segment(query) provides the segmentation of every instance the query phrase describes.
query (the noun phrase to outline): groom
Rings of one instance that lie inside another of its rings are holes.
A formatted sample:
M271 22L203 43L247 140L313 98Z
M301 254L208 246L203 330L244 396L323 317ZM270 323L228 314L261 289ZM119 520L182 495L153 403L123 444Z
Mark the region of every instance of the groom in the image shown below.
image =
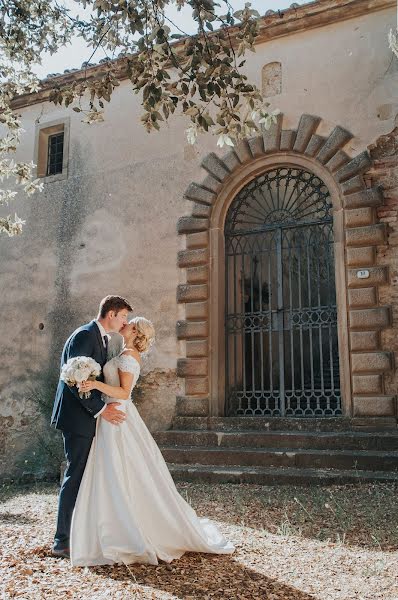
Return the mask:
M65 455L67 464L59 496L57 526L52 554L59 557L69 557L69 539L72 515L83 474L96 428L96 420L99 416L116 425L120 424L125 418L124 413L118 410L119 403L104 404L99 391L93 390L88 399L80 398L77 388L68 386L64 381L60 380L56 392L51 422L56 428L62 431ZM107 359L108 332L119 332L126 323L128 313L133 309L123 297L110 295L101 300L97 319L76 329L65 343L61 360L61 367L71 358L79 356L91 357L103 367Z

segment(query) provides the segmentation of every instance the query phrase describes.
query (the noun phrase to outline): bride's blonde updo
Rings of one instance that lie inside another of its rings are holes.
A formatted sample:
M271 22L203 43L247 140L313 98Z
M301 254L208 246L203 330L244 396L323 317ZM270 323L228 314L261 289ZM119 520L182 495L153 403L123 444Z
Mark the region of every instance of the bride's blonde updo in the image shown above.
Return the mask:
M133 342L133 346L141 353L148 351L154 341L155 334L155 330L152 322L147 319L143 317L136 317L129 321L129 324L134 324L137 330L137 334Z

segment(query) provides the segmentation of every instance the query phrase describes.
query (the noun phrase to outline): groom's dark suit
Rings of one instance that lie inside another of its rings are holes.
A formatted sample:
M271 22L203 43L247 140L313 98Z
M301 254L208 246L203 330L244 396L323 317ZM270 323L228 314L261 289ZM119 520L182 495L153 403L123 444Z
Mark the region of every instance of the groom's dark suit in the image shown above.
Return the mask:
M93 390L88 399L80 399L76 386L70 387L60 379L56 393L51 422L56 428L62 431L67 466L60 491L59 500L57 526L54 543L55 548L69 548L69 539L71 520L79 488L96 428L96 421L95 416L104 406L99 390ZM75 330L64 345L61 361L61 367L71 358L79 356L91 357L103 367L106 361L106 352L100 331L96 323L93 321Z

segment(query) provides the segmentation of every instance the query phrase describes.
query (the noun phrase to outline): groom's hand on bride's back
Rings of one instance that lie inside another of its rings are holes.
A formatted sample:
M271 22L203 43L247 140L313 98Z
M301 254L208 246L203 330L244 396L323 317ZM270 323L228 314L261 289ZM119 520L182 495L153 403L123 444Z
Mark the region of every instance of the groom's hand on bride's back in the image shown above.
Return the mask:
M101 417L113 424L117 425L121 423L125 420L126 416L124 412L120 411L117 407L122 404L119 402L114 402L108 404L101 414Z

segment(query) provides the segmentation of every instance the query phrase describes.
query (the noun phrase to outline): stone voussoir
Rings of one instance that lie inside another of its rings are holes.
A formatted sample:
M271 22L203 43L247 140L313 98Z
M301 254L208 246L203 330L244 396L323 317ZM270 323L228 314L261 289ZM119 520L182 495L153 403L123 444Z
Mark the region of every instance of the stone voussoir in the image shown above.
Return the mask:
M348 292L348 299L350 307L356 307L354 308L363 307L369 307L377 305L377 292L375 287L371 287L367 288L349 289Z
M208 288L207 284L179 284L177 287L177 303L195 302L207 299L208 295Z
M208 321L198 321L178 320L176 326L177 339L195 339L206 338L208 334Z
M235 146L234 151L236 154L240 162L243 164L252 160L253 156L251 152L250 147L247 140L245 139L240 142Z
M315 157L324 144L326 140L327 139L317 134L313 134L315 135L312 135L306 148L304 153L308 156Z
M230 173L227 167L216 153L212 152L205 157L202 162L201 165L205 170L221 182L227 177L228 177Z
M359 174L362 174L369 170L372 164L371 160L368 153L364 151L354 158L348 163L341 168L336 172L335 176L339 182L343 182Z
M381 396L368 397L354 396L353 401L353 409L354 416L361 416L365 417L378 416L396 416L397 412L397 402L395 396Z
M353 387L353 393L358 395L377 394L383 394L383 378L382 374L373 374L371 375L353 375L352 379Z
M208 263L208 250L203 248L188 250L182 250L178 252L177 263L178 267L183 268L205 265Z
M208 377L187 377L185 380L185 394L188 396L200 395L204 395L208 393Z
M204 229L204 231L189 233L186 236L186 247L188 251L193 250L206 250L208 246L209 240L208 231Z
M181 358L177 360L177 377L200 377L208 375L208 360L205 358Z
M368 226L359 227L347 229L345 233L347 246L361 246L384 245L386 240L386 229L385 225L381 223L382 224L375 224Z
M366 331L373 329L382 329L390 326L391 322L391 310L389 306L383 306L374 308L350 310L349 313L350 327L353 329L362 329Z
M340 187L344 195L348 195L356 193L366 189L366 186L362 175L355 175L355 176L340 184Z
M354 267L363 267L370 266L374 265L376 258L376 246L370 246L368 247L350 247L346 248L346 260L347 266Z
M307 114L303 114L300 118L298 126L297 131L295 142L293 147L293 151L303 153L306 149L310 141L311 137L316 131L321 121L319 117L312 115Z
M248 142L251 153L254 158L256 158L264 154L264 148L263 137L261 136L257 136L248 139Z
M375 351L377 352L355 353L351 353L352 369L353 374L362 373L373 373L377 372L380 373L388 371L392 369L392 353L385 351Z
M207 301L203 302L197 302L187 303L185 307L185 315L188 320L192 319L193 320L203 320L207 318L208 314L208 302Z
M283 151L289 151L293 149L294 144L296 137L296 131L294 130L282 130L281 135L280 146L280 150Z
M277 115L275 123L272 123L271 127L267 130L263 130L263 139L264 153L276 152L279 151L280 147L281 131L282 127L283 117L282 113Z
M192 211L191 216L199 218L209 218L211 214L212 207L211 206L195 202Z
M189 216L182 217L178 220L177 227L177 231L179 235L183 234L195 232L199 232L208 230L209 226L209 220L206 218L201 218Z
M200 397L200 396L195 397L183 396L177 396L176 401L176 412L178 416L207 416L208 413L209 401L207 396Z
M339 126L336 126L333 130L320 150L316 156L317 160L324 164L325 164L335 155L337 151L343 148L348 142L353 137L351 133Z
M201 184L201 186L216 194L219 192L222 187L222 183L212 176L211 174L207 174L207 175L203 180Z
M328 161L325 166L330 172L334 173L338 170L345 165L351 161L349 157L343 150L338 150Z
M186 354L187 358L204 357L208 355L208 342L205 338L200 340L186 340ZM187 305L188 308L193 305Z
M356 288L363 287L367 287L375 285L382 285L388 283L388 266L373 266L366 269L369 275L367 278L358 278L358 272L363 271L363 269L347 269L347 282L349 288L355 287Z
M350 346L352 351L372 351L380 349L380 333L376 330L371 331L350 331Z
M344 211L345 225L347 228L356 227L367 226L373 224L375 221L375 212L374 208L370 207L364 207L360 208L348 209Z
M375 208L381 205L383 201L382 193L380 188L374 187L357 192L344 196L343 200L344 206L347 209L359 208L364 207L371 207Z
M208 205L212 205L216 197L215 193L204 187L200 184L192 182L186 190L184 194L184 198L192 201Z
M233 171L241 166L241 162L238 156L234 150L230 150L221 157L222 160L225 165L230 172L232 173Z
M186 273L187 283L191 284L204 283L208 282L208 269L207 265L200 266L190 267L186 269Z

